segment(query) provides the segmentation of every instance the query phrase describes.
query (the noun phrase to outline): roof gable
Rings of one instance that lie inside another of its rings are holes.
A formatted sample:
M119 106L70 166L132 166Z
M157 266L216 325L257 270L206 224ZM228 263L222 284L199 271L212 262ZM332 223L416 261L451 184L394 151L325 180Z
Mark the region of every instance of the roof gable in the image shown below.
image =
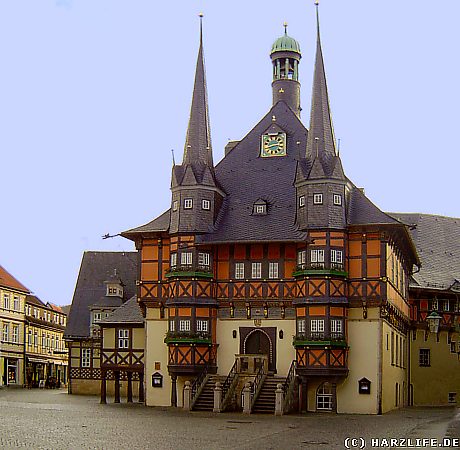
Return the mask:
M26 287L20 282L3 267L0 264L0 286L8 288L13 289L27 293L29 292L29 289Z

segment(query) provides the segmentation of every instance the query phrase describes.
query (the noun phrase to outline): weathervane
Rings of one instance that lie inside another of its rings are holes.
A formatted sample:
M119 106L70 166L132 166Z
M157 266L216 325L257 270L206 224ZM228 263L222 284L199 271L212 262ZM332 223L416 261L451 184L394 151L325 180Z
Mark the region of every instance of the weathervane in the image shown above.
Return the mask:
M285 35L287 35L287 31L288 23L285 21L283 24L283 25L285 29Z

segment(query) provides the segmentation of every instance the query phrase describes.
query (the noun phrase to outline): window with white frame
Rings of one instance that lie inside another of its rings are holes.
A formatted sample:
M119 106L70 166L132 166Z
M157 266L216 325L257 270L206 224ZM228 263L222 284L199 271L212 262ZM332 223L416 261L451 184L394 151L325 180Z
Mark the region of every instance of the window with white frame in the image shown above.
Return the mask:
M299 197L299 207L304 207L305 205L305 196L303 195Z
M38 347L38 333L36 332L34 332L34 346L37 347Z
M20 309L20 303L19 298L18 296L14 296L13 299L13 308L15 311L19 311Z
M181 319L179 322L179 331L181 332L185 332L190 331L190 319Z
M275 279L279 277L279 266L278 262L270 262L269 265L269 275L268 275L270 279Z
M449 311L450 307L449 301L448 299L443 301L443 311Z
M173 211L177 211L178 209L178 201L176 200L174 200L172 205L173 207L172 206Z
M334 388L331 383L325 382L318 388L316 398L316 404L317 410L332 411L334 404Z
M298 266L302 268L305 266L306 262L306 250L302 250L298 252L297 258Z
M33 337L32 330L28 330L28 345L31 346L33 345Z
M170 266L172 267L176 267L177 265L177 253L171 253L170 258Z
M121 349L125 349L129 347L129 330L127 329L119 329L118 332L118 348Z
M342 320L340 319L331 319L330 325L331 327L331 333L333 336L331 337L341 337L343 334Z
M169 322L169 331L171 332L175 332L175 320L173 319L172 318Z
M266 204L257 204L255 205L254 206L254 213L257 214L263 215L266 214Z
M208 253L198 253L198 264L201 266L210 266L210 254Z
M432 302L432 309L433 311L437 311L438 309L438 301L437 299L433 299Z
M184 252L182 253L181 254L181 264L184 265L191 265L192 263L192 252Z
M102 313L100 312L96 312L95 311L94 316L93 322L95 323L99 322L102 318Z
M323 204L323 194L321 193L317 193L313 194L313 203L317 205L322 204Z
M84 368L89 368L91 365L91 349L89 348L82 348L81 355L81 367Z
M332 266L342 266L343 262L343 254L342 250L331 250L331 262Z
M333 204L337 206L341 206L342 204L342 196L339 194L334 194L333 197Z
M313 333L324 333L324 319L312 319L310 322L310 331Z
M311 262L313 266L322 267L324 266L324 249L313 249L310 254Z
M239 263L235 263L235 279L244 279L244 263L242 262L237 262Z
M297 333L300 334L305 334L306 328L306 320L304 319L298 319L297 322Z
M259 262L253 262L252 265L252 278L258 279L256 278L261 278L261 272L262 264Z
M9 340L9 325L8 323L4 323L3 326L3 334L2 338L3 342L8 342Z
M209 200L203 199L202 202L202 209L205 210L210 210L210 206L211 204Z
M184 209L192 209L193 207L193 199L191 198L187 198L185 199L184 200Z
M199 332L208 332L208 321L206 320L198 319L196 323L196 331Z
M12 328L12 342L15 343L19 343L19 326L17 325L13 325Z
M51 342L50 349L53 349L55 345L54 344L54 336L51 337Z
M9 294L4 294L4 309L10 309L10 298Z

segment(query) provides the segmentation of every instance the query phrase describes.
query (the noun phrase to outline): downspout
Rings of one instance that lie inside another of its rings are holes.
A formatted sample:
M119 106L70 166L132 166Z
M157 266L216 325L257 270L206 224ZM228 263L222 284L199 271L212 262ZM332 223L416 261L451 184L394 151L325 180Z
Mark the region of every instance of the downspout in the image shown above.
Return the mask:
M26 328L27 324L28 324L26 319L24 319L23 341L23 361L24 359L23 366L23 385L26 385L27 380L26 375L27 375L26 370L27 365L26 360Z
M377 393L377 405L378 407L377 412L378 416L382 414L382 375L383 365L382 354L383 332L383 318L379 317L378 342L378 347L377 356L378 360Z

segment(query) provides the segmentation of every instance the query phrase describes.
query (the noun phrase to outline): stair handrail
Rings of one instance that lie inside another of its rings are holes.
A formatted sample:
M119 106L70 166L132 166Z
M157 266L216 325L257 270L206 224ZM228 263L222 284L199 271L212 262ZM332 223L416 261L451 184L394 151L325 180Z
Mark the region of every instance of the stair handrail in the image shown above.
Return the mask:
M237 363L236 359L226 378L222 386L222 410L223 412L228 405L229 401L233 394L237 384L238 375L237 370Z
M267 375L265 371L264 365L262 364L259 368L253 381L251 385L251 406L250 410L252 411L254 405L261 390Z
M208 376L208 371L209 367L210 366L206 365L192 384L191 389L191 408L193 407L205 385L209 377Z
M293 360L290 367L288 374L282 386L283 391L284 393L284 397L283 412L289 412L291 408L292 404L294 400L295 387L296 383L296 362L297 361Z

